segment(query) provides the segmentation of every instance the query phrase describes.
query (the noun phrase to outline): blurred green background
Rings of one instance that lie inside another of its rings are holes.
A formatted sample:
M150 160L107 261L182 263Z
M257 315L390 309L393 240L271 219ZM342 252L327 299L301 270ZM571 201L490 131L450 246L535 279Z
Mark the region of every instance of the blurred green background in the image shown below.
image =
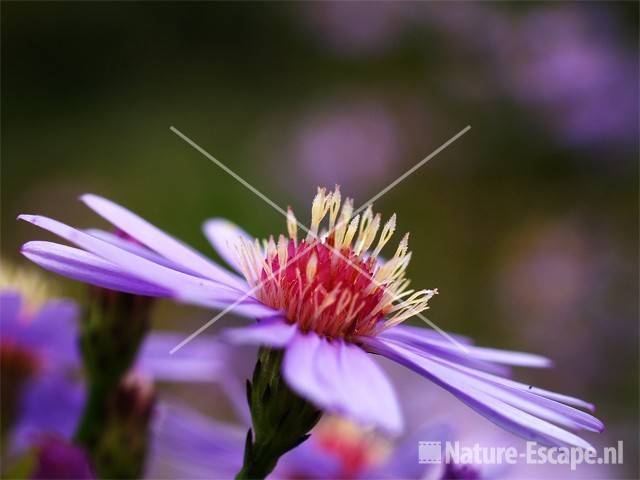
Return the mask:
M2 2L2 257L20 264L19 245L46 235L14 220L19 213L41 213L78 226L95 226L98 220L75 200L82 192L95 192L125 205L204 252L214 255L199 229L205 218L227 217L259 237L283 231L285 219L170 131L173 125L279 204L293 206L300 220L306 223L315 186L336 184L359 205L467 125L473 129L378 201L376 207L387 216L397 211L400 231L410 231L413 256L410 274L416 286L439 287L440 295L432 301L429 318L445 329L475 336L480 344L539 352L557 360L553 372L522 372L527 381L592 400L608 429L601 443L624 439L628 473L637 475L638 401L638 70L637 58L638 6L635 2L304 3ZM189 331L210 317L207 312L188 310L188 321L175 318L186 309L164 307L163 323ZM65 281L69 294L79 295L79 286Z

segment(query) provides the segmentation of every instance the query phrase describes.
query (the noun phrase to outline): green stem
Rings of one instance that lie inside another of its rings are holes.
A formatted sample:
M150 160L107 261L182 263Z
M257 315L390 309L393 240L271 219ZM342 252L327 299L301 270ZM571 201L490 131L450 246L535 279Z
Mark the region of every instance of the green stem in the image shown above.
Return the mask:
M143 458L128 458L145 454L145 448L134 448L126 443L111 439L122 431L134 436L146 435L146 423L130 425L127 421L127 413L120 408L118 398L122 393L124 376L134 362L141 343L148 330L151 299L92 287L87 309L80 328L80 345L84 368L88 384L88 394L82 415L74 436L76 442L87 449L97 473L102 478L116 478L115 473L136 471L134 466L142 462ZM134 410L135 405L127 403L125 409ZM136 478L135 474L126 473L128 478Z
M272 472L276 465L279 457L276 452L270 451L269 445L263 443L254 445L252 439L252 431L250 428L247 434L247 439L245 447L245 456L242 468L236 476L236 480L258 479L262 479Z
M106 400L109 389L100 384L91 384L88 390L88 397L85 404L83 413L77 428L75 435L75 440L90 451L94 449L104 428L106 417Z
M322 414L315 406L291 390L285 382L281 374L283 351L261 348L251 382L247 382L247 396L251 412L253 428L248 431L245 447L243 466L237 475L236 479L262 479L272 472L281 456L302 443L310 436L308 432L315 426Z

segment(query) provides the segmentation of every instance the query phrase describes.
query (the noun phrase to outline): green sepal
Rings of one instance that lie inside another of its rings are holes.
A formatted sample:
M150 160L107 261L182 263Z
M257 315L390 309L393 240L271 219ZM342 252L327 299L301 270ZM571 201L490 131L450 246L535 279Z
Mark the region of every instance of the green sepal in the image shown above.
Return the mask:
M236 479L264 479L275 467L279 458L287 452L298 446L309 438L309 432L319 420L322 414L314 405L291 390L282 377L281 370L284 351L261 347L251 381L246 382L246 391L251 413L253 428L248 430L245 448L243 466Z

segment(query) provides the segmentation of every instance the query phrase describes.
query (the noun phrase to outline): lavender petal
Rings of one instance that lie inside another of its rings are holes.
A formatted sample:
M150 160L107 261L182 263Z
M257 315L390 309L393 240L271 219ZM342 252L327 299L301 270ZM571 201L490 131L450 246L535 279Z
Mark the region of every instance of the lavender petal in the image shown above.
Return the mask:
M603 424L598 419L586 413L569 406L536 395L527 391L517 390L499 386L491 382L487 382L467 373L450 362L439 359L430 355L425 357L450 369L448 373L450 378L460 383L469 385L519 409L530 413L536 416L573 429L585 429L597 432L603 431Z
M0 291L0 324L5 335L7 335L19 326L20 317L20 313L22 306L22 295L17 291L9 289Z
M246 430L214 420L175 402L164 402L158 406L152 426L152 441L149 454L148 468L146 478L228 479L233 477L241 467Z
M500 377L489 373L474 369L458 364L456 368L460 369L484 380L519 391L525 391L532 394L566 404L586 409L592 411L596 410L594 405L583 400L570 396L550 391L505 378Z
M64 438L70 439L79 419L84 402L85 394L84 389L59 375L40 375L34 380L25 385L20 404L20 409L12 433L11 445L18 452L29 446L34 436L43 433L54 433L60 435Z
M222 338L231 343L239 345L265 345L270 347L281 348L287 345L292 339L296 333L297 329L296 325L287 323L285 317L273 317L264 319L257 323L245 327L225 329L222 334Z
M218 254L226 263L237 271L242 272L240 266L236 249L241 243L242 239L253 244L253 238L249 236L246 232L234 224L224 219L214 218L205 222L203 229L205 235Z
M138 256L55 220L40 216L20 215L18 218L38 226L55 234L102 258L115 264L131 274L156 285L172 290L178 298L187 300L196 299L206 299L231 303L245 293L215 281L192 276L170 269Z
M172 295L169 289L156 285L136 277L114 264L86 251L51 242L39 241L32 241L25 244L22 248L22 253L33 262L44 268L69 278L101 287L138 295L167 297Z
M475 360L485 362L493 362L507 365L533 367L547 367L551 366L551 361L544 357L534 354L494 349L468 345L464 351L444 337L440 339L434 339L432 335L425 335L419 330L429 331L426 329L420 329L408 327L400 325L381 333L381 337L400 340L404 342L413 344L419 347L425 347L431 349L437 348L438 350L447 351L460 357L463 362L467 356L469 360Z
M45 368L58 371L66 367L74 367L79 365L79 353L77 347L77 335L79 308L75 302L68 300L50 300L41 307L21 333L20 341L39 350L45 361Z
M244 280L223 268L182 242L169 235L129 210L111 201L93 194L85 194L80 198L88 207L117 227L146 246L173 262L183 266L189 270L205 274L210 278L221 283L231 285L241 289L247 289Z
M159 254L136 242L127 239L106 231L98 229L85 229L85 233L112 244L113 245L159 264L172 269L195 276L200 276L203 278L207 278L199 273L172 262Z
M576 435L515 407L498 398L492 396L479 389L477 383L470 382L456 374L455 370L446 367L428 358L420 356L413 350L403 348L382 339L371 338L367 343L367 348L371 351L382 355L411 369L447 390L479 413L505 429L523 437L542 443L559 446L570 445L588 449L594 449L590 444Z
M169 351L183 340L185 336L183 333L162 331L153 331L147 337L141 347L136 365L136 369L158 381L187 382L215 382L228 367L229 347L204 335L195 338L183 346L178 353L170 356Z
M287 347L283 364L283 371L285 379L292 389L325 410L346 416L362 424L379 426L391 433L398 434L402 429L402 419L395 394L385 375L375 362L359 347L339 340L329 341L313 333L302 334L298 332Z

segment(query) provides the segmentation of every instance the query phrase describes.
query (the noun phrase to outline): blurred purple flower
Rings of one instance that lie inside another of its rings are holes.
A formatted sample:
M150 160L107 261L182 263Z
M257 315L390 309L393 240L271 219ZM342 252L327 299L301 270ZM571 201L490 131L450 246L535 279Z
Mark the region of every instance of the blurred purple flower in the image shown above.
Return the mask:
M581 223L577 216L528 225L513 236L511 247L502 250L508 252L503 270L497 278L499 300L505 314L505 327L511 334L526 340L533 347L542 348L559 361L566 364L568 373L561 380L570 388L585 388L599 378L604 382L611 377L605 359L609 348L632 352L635 322L628 320L629 312L610 303L613 297L618 304L618 296L614 292L625 292L626 288L619 288L630 270L620 253L622 247L613 237L613 233L601 227L597 232ZM561 333L571 331L572 342L566 342L563 335L549 335L550 331ZM581 357L580 363L570 360Z
M84 398L84 391L69 377L79 364L79 358L76 347L76 324L79 308L69 300L50 300L35 312L31 312L19 291L6 289L0 292L0 323L2 330L0 345L3 373L3 397L11 395L13 403L12 432L10 443L16 452L30 444L33 434L46 431L69 438L78 419Z
M461 2L453 6L436 2L426 5L429 14L423 17L426 23L453 41L457 48L473 52L475 58L482 58L482 63L477 65L481 75L473 75L474 83L483 83L486 96L492 99L505 94L531 110L557 138L559 142L572 147L628 146L637 140L638 120L638 60L636 52L625 46L615 19L603 4L595 7L569 3L539 6L522 11L509 13L491 3ZM475 91L474 85L469 85L469 91Z
M230 341L285 349L282 375L292 389L327 412L344 415L360 423L398 433L402 428L402 419L394 389L370 353L385 357L436 383L481 414L516 434L552 445L575 445L590 449L590 444L566 429L601 431L604 425L594 417L570 405L593 410L593 405L575 398L537 388L505 378L510 366L548 367L549 360L535 355L477 347L467 338L457 337L463 349L431 330L399 325L403 320L425 309L434 290L403 293L407 286L403 274L410 257L405 236L392 259L381 266L375 263L376 255L395 231L395 215L383 228L382 239L372 254L367 253L381 224L370 209L363 213L359 235L356 219L346 231L353 208L351 200L344 202L338 228L325 241L314 236L327 212L335 222L341 209L340 193L319 189L313 204L312 235L298 244L292 211L288 221L289 239L267 242L267 251L239 228L223 220L209 220L204 230L221 257L246 275L247 281L223 268L121 206L93 194L81 197L89 207L146 247L142 247L113 236L86 233L43 216L20 215L21 219L48 230L81 247L80 249L49 242L28 242L21 251L40 266L91 284L137 294L169 297L180 301L217 308L235 306L235 311L259 319L257 324L225 332ZM337 245L363 268L374 269L356 275L331 254L327 245ZM307 243L315 249L293 267L286 267L283 274L278 265ZM332 301L324 280L342 288L339 302ZM359 295L369 295L362 306L350 308L344 298L357 299ZM256 295L251 297L259 278L271 279ZM309 299L295 292L312 292ZM374 276L384 287L372 284ZM245 254L240 259L235 245ZM304 270L308 287L302 284ZM317 298L324 298L321 310Z
M166 402L158 406L157 413L152 425L153 432L149 455L149 467L147 474L149 478L226 479L234 477L242 466L246 429L239 428L235 425L214 420L189 408L174 402Z
M401 158L403 151L400 129L393 117L383 104L373 101L350 102L319 112L315 112L303 119L294 136L289 155L295 163L295 187L298 193L307 192L314 189L316 185L340 185L346 190L354 192L362 192L385 176L391 166Z
M391 48L397 42L398 38L406 26L406 21L414 8L414 2L373 1L366 2L332 1L308 2L300 5L302 17L311 33L324 45L339 55L348 56L360 56L381 53Z
M420 440L444 438L449 430L446 426L424 423L424 418L410 420L414 423L412 433L397 439L392 440L374 431L362 428L346 419L334 416L323 418L313 431L310 439L299 447L284 456L273 474L273 478L290 479L300 478L319 479L331 478L352 479L422 479L428 474L433 475L438 469L436 465L420 464L417 460L417 445Z
M336 417L324 417L312 432L312 437L300 446L284 455L269 478L283 479L362 478L422 478L430 466L417 464L416 448L418 440L424 438L440 438L441 432L437 428L422 429L394 444L383 437L369 430L363 430L347 420ZM244 426L218 421L180 405L165 403L154 425L154 441L150 455L150 477L199 478L231 478L240 470L248 424Z
M0 316L3 332L2 344L4 350L14 351L14 355L21 355L33 365L33 375L38 376L50 372L62 371L77 364L79 359L74 336L78 314L78 307L74 302L66 300L53 300L46 302L38 311L31 312L23 297L17 290L6 289L0 291Z
M6 453L12 457L34 447L37 461L33 478L95 478L81 449L69 443L79 420L85 403L85 390L78 377L81 366L76 344L77 336L78 306L70 300L49 300L38 309L34 309L17 290L7 289L0 291L0 324L2 335L0 342L0 358L2 362L3 421L11 421L8 442L10 448ZM157 381L221 383L227 392L240 396L237 386L228 382L230 354L232 347L201 337L187 345L178 357L168 356L169 349L182 339L182 334L167 332L151 332L144 341L135 367L136 375L150 376ZM13 411L6 410L9 404L14 406ZM149 469L154 467L148 462Z
M563 144L570 147L627 147L636 143L638 129L638 56L632 46L626 46L620 26L605 4L593 5L566 2L540 5L518 11L510 11L490 2L458 2L454 5L441 2L425 2L417 20L433 29L457 50L471 53L467 67L453 73L456 92L495 101L506 95L525 107Z
M88 457L84 450L77 446L72 444L60 437L49 435L38 439L36 449L36 467L30 478L37 479L67 479L88 480L97 478L92 468Z
M529 318L557 320L572 314L587 297L595 292L599 279L594 276L598 273L594 262L598 257L589 248L585 237L569 222L551 222L544 225L531 225L522 232L517 246L501 279L503 303L510 306L513 314L524 315Z
M507 46L505 51L510 67L510 87L514 96L540 113L548 124L554 127L561 140L571 145L589 146L612 142L633 143L637 137L638 99L638 62L636 53L622 49L607 15L589 15L585 9L564 6L538 10L525 16L519 23L516 40Z

